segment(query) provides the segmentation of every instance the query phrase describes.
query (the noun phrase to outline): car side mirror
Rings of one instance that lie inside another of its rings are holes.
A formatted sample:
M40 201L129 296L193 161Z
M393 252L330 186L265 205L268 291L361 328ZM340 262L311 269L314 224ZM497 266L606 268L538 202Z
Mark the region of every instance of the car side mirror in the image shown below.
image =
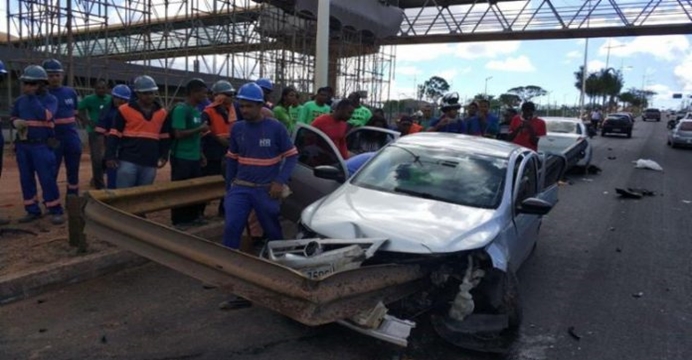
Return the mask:
M337 181L340 182L344 182L345 180L343 172L337 168L333 166L327 165L321 165L323 166L318 166L314 168L313 173L314 176L319 178Z
M547 201L537 198L533 198L528 198L522 201L518 209L519 214L520 213L534 215L545 215L552 209L553 205Z

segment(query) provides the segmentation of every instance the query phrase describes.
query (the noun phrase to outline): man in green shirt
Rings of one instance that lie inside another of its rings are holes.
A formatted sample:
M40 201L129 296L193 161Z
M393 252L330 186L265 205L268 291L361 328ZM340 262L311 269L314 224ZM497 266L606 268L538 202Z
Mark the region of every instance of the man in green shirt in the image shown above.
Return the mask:
M108 93L108 86L106 80L98 80L96 84L94 94L89 95L80 101L78 105L79 118L81 119L87 132L90 151L92 172L91 186L96 189L103 189L105 186L104 179L103 156L105 150L101 141L100 142L99 134L94 131L100 117L101 111L111 103L111 97Z
M352 117L348 120L348 124L353 127L358 127L365 126L372 116L372 112L366 107L361 104L361 95L357 92L352 92L347 98L354 104L355 108Z
M202 176L202 168L206 160L201 152L201 135L209 131L208 125L201 120L201 113L197 107L207 98L207 87L202 79L190 79L186 85L186 100L176 105L171 114L171 124L174 140L171 149L170 161L171 165L171 181L184 180ZM203 222L202 205L194 205L180 208L171 209L171 219L174 226L182 226L199 224Z
M306 124L311 124L315 118L321 115L331 113L331 107L327 103L331 96L331 88L327 87L323 87L317 90L314 101L309 101L304 104L303 105L299 115L298 122Z

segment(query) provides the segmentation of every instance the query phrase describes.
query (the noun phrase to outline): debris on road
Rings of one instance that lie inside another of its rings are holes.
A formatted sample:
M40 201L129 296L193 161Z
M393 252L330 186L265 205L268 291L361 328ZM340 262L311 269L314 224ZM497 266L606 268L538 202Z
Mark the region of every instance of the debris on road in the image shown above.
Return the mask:
M593 179L589 178L583 178L580 180L587 182L593 182Z
M603 171L602 170L601 168L595 165L592 164L588 166L586 170L588 174L598 174Z
M616 247L616 252L621 253L622 251L622 249L618 247L617 249Z
M656 196L656 194L654 191L642 188L628 188L626 189L632 192L636 192L639 193L643 196Z
M637 192L631 191L628 189L616 188L616 193L621 196L620 197L624 198L633 199L640 199L642 198L642 194Z
M43 328L41 328L37 331L39 331L39 333L43 333L47 332L47 329Z
M107 340L106 335L103 335L101 338L101 343L105 344L106 342L107 344Z
M610 160L614 160L618 158L615 156L608 156L607 159Z
M683 203L687 204L691 204L692 202L691 200L682 200Z
M581 336L576 333L575 328L574 326L570 326L568 329L568 334L573 338L578 341L581 339Z
M37 304L41 304L45 302L45 300L43 299L37 299Z
M663 171L663 168L656 162L652 160L648 159L638 159L635 163L635 168L645 169L649 169L657 171Z
M643 297L644 293L643 292L640 292L632 294L632 297L636 298L640 298Z
M615 227L609 227L609 229L608 230L612 232L613 231L615 231Z

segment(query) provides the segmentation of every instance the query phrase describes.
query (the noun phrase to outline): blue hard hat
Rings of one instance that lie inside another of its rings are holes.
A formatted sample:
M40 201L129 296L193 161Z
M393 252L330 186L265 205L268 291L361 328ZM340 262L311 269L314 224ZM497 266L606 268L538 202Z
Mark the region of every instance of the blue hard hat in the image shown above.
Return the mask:
M133 86L135 92L154 92L158 91L158 87L156 83L152 77L145 75L135 78Z
M33 81L48 81L48 77L47 73L43 67L36 65L31 65L26 67L20 77L20 81L26 82Z
M45 60L42 64L43 69L44 68L47 73L61 73L64 71L62 65L58 60L54 59L47 59L49 60Z
M271 92L272 90L273 92L273 84L270 79L265 78L261 78L254 82L258 85L263 89L264 89Z
M262 89L258 84L254 83L248 83L242 86L241 86L236 97L237 99L260 103L264 103L264 93Z
M0 61L0 74L7 74L7 71L5 67L4 62Z
M111 95L114 97L128 101L130 100L131 96L131 91L130 89L127 85L121 84L115 86L112 90Z

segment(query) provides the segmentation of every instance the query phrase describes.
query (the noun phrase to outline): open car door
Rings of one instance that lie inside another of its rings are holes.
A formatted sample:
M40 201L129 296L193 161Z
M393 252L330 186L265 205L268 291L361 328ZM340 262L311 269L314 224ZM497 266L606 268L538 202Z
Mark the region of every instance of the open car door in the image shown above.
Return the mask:
M291 195L283 201L281 212L283 217L293 221L299 220L302 210L309 205L338 188L342 184L336 181L318 178L313 175L314 168L323 165L334 166L342 172L345 180L347 172L344 160L333 143L323 132L309 125L298 123L293 134L293 141L298 153L298 162L291 176L288 184L292 191Z
M373 152L378 151L386 145L400 137L400 133L396 131L377 127L366 126L354 128L347 133L347 147L349 152L356 155L367 152Z
M563 176L565 171L569 166L569 160L564 156L552 154L545 154L540 162L539 175L539 192L537 197L554 205L558 202L558 183Z

